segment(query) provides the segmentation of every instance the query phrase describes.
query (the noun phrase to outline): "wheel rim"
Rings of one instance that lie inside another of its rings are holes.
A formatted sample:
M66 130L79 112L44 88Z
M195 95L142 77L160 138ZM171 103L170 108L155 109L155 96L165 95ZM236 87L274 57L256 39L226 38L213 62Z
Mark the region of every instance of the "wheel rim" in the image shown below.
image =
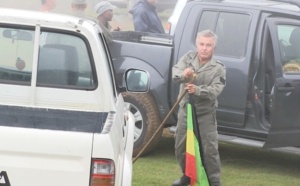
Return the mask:
M144 126L143 128L143 118L141 113L138 109L137 107L130 103L126 102L125 101L125 105L128 110L134 115L135 122L134 137L134 142L135 142L141 137L143 130Z

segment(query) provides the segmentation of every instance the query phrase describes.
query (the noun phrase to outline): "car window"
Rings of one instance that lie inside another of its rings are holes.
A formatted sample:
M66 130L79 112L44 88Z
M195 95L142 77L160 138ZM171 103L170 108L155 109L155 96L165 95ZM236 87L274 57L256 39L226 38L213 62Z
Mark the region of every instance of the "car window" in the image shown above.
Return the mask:
M88 54L88 49L86 44L82 38L72 34L50 32L42 31L40 39L40 46L38 66L37 79L37 86L41 86L45 87L52 86L66 88L92 89L95 88L95 79L93 73L91 64L91 60Z
M299 50L300 46L300 26L288 25L277 25L277 33L278 39L280 46L283 69L284 74L300 74L300 54Z
M83 39L77 36L63 33L47 32L42 32L40 39L37 79L37 86L70 88L85 89L94 89L96 85L95 76L92 71L91 60L88 54L88 48ZM8 27L0 27L0 78L0 83L30 85L32 74L34 47L34 30Z
M211 30L215 30L216 21L218 16L218 12L210 11L204 11L202 14L200 22L198 27L198 31L206 30L207 29Z
M216 55L226 56L230 57L241 58L245 55L247 40L249 33L248 34L251 21L251 16L247 14L234 13L228 12L204 11L201 17L200 22L198 27L198 31L209 29L214 30L218 37L218 43L215 52Z
M0 69L0 83L8 83L13 84L15 83L25 85L30 85L31 77L31 73L33 58L33 39L34 31L30 30L14 28L4 27L0 27Z

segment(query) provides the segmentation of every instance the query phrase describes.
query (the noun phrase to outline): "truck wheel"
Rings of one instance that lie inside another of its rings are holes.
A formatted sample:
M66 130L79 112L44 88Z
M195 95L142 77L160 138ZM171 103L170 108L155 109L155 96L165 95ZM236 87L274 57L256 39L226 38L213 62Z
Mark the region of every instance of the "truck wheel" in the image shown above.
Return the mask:
M152 137L153 135L159 127L161 123L160 116L157 107L153 98L150 94L146 93L134 93L122 92L126 107L132 112L135 118L134 144L133 156L136 156L140 151ZM151 143L144 151L142 155L147 153L154 149L160 139L163 130L158 132L158 133Z

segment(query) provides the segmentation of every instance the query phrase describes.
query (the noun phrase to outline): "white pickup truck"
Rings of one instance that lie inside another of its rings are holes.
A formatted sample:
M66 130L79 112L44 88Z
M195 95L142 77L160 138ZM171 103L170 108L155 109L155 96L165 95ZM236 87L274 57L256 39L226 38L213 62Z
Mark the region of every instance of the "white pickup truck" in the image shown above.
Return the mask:
M0 9L0 134L0 186L127 186L131 185L132 171L132 157L134 130L134 117L125 107L121 93L126 87L128 91L144 92L148 90L148 73L135 69L131 69L124 74L124 87L116 87L113 66L107 46L100 27L94 22L64 15L8 9ZM142 77L140 84L134 85L126 80L133 77Z

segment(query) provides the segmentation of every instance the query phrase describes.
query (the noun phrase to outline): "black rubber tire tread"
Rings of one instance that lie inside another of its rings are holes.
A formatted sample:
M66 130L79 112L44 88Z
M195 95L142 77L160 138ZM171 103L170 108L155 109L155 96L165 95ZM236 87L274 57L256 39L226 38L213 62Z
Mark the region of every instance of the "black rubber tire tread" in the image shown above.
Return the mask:
M157 106L154 100L153 96L148 93L134 93L124 92L122 93L125 102L132 104L136 107L138 108L142 115L143 119L144 126L142 127L147 130L141 133L145 133L144 134L141 138L142 142L134 144L133 155L134 156L136 156L146 144L152 137L153 135L159 127L161 123L161 119L158 110ZM161 129L157 134L156 136L144 151L141 155L144 155L148 153L154 149L158 143L162 135L163 129Z

